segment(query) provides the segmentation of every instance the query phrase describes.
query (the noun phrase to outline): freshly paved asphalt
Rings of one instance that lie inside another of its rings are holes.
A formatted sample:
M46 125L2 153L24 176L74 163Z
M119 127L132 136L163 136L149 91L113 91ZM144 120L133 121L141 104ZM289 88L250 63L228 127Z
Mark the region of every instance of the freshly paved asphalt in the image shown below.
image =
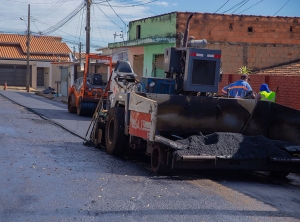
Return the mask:
M27 92L19 90L0 90L0 95L1 95L14 102L31 110L35 113L46 119L50 120L54 123L59 125L69 131L82 138L85 138L87 131L91 121L92 117L84 117L69 113L67 109L67 105L65 100L63 97L61 102L57 101L53 101L45 97L37 95L33 92Z
M44 120L23 108L7 101L2 95L15 103L28 108L41 116L69 129L77 134L83 137L90 122L91 117L80 117L75 114L68 113L66 104L48 99L31 93L7 90L0 90L0 144L0 221L95 221L198 221L231 221L235 222L244 221L300 221L299 207L300 201L300 185L299 178L292 174L285 180L273 180L266 176L259 174L252 174L245 172L235 174L231 172L215 174L211 172L203 172L195 175L188 171L181 174L170 176L160 176L146 170L143 164L130 160L114 157L101 150L83 146L80 139Z

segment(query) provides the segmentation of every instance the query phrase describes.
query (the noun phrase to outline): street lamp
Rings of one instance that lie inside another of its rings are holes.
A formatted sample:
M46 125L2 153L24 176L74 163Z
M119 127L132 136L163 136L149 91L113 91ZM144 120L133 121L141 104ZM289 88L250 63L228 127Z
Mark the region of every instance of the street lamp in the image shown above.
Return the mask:
M26 44L27 48L27 64L26 81L26 91L29 92L30 92L30 67L29 63L30 57L30 4L28 4L28 15L27 32L27 40ZM23 20L25 19L21 18L19 19Z

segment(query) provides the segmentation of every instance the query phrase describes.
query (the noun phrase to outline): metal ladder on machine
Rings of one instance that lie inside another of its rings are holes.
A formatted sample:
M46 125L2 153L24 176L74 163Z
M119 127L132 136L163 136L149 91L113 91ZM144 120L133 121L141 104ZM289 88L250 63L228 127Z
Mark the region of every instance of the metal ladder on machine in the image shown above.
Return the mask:
M96 145L94 141L95 141L95 139L96 127L100 116L99 115L100 111L101 111L104 98L104 95L108 92L112 74L111 74L108 81L106 86L101 96L96 108L89 126L85 136L83 144L87 146L91 146ZM87 137L89 133L90 131L90 138L88 141ZM92 130L91 128L92 126Z

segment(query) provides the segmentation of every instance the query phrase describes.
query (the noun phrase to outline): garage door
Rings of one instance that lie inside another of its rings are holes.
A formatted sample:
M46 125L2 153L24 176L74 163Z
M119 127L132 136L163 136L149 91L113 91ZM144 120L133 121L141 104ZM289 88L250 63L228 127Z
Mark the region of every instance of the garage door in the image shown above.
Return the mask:
M0 85L4 85L5 81L6 82L8 86L26 86L26 69L27 71L26 65L1 65L0 63Z

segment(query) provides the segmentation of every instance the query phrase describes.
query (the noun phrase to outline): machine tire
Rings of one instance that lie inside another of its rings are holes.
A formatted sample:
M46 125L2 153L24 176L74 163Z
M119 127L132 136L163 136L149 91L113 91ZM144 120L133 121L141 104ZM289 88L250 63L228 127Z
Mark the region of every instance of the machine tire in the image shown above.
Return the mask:
M126 136L124 133L125 115L125 113L124 108L116 107L114 107L109 110L106 121L105 136L105 141L107 152L108 153L112 155L121 155L123 151L125 146Z
M76 103L74 94L71 94L68 98L68 112L72 113L76 113Z
M78 101L77 112L78 117L79 116L83 116L84 115L83 110L81 106L81 99L80 97Z
M152 150L151 155L151 168L153 172L160 174L170 174L171 172L171 168L167 163L167 152L166 148L155 145Z
M269 174L271 177L278 178L284 178L288 176L289 174L289 172L281 171L270 171Z

